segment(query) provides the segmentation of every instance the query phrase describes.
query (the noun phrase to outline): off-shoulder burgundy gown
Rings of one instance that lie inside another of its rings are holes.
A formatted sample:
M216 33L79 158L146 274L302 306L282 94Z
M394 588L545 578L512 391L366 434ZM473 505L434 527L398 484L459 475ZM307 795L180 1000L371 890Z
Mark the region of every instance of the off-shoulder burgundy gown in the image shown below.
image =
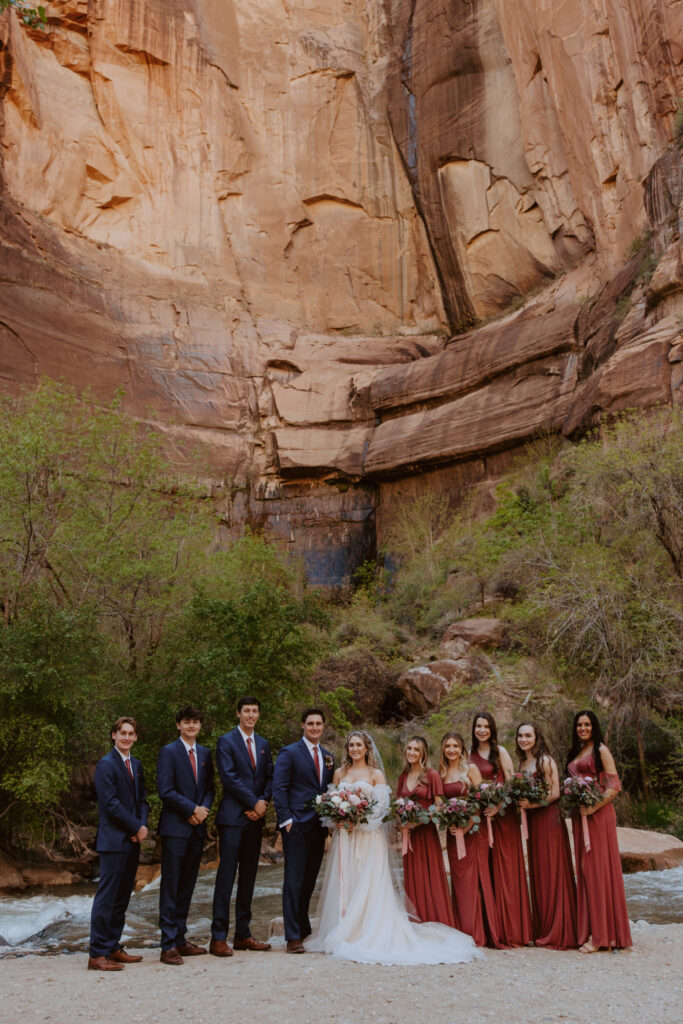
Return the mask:
M577 900L568 833L560 812L559 801L555 801L547 806L527 811L528 830L527 853L532 912L533 937L537 946L561 950L577 947Z
M449 860L454 918L456 928L472 936L478 946L489 946L495 948L509 948L500 936L500 924L490 875L489 852L486 829L476 832L468 831L465 835L465 856L458 860L456 838L447 833L447 851ZM469 786L463 781L443 782L444 797L448 798L466 796Z
M591 851L586 852L580 811L572 812L572 819L577 878L578 920L578 942L581 946L591 938L594 946L601 947L627 948L632 943L616 829L616 816L614 806L610 803L587 817ZM594 758L591 754L569 763L568 770L571 776L597 776ZM622 790L618 775L610 775L604 772L598 777L602 789Z
M519 822L516 814L509 807L505 815L495 814L492 823L494 844L490 851L491 872L496 905L499 917L501 941L509 946L522 946L532 942L532 924ZM470 762L479 769L483 780L490 781L494 778L493 765L476 751L470 755ZM494 781L504 782L504 774L500 768Z
M411 848L403 858L405 893L420 922L436 922L455 927L454 916L437 828L432 822L415 828L410 831ZM411 793L406 784L406 774L402 774L398 779L397 796L405 798L411 797L426 810L434 802L435 796L443 796L443 783L437 771L430 770L424 783L419 784Z

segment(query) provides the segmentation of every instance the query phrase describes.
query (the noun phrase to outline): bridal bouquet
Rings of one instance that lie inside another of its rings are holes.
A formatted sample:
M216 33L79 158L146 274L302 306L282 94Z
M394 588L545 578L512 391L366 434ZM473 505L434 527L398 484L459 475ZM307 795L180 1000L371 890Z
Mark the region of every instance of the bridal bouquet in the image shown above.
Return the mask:
M410 838L410 828L424 824L429 823L431 819L428 812L416 801L410 798L399 797L392 801L386 816L385 821L397 817L402 833L402 853L404 857L408 851L412 851L412 844Z
M357 790L341 786L329 786L325 793L317 795L314 800L314 807L325 826L329 827L337 826L349 831L358 825L367 823L377 801Z
M581 807L592 807L600 803L604 797L604 793L597 779L592 776L569 776L563 781L561 798L564 809L570 812ZM587 818L581 815L585 851L589 852L591 848L590 837Z
M453 797L446 799L439 805L431 805L428 811L431 820L441 829L455 828L456 848L458 859L463 859L466 853L464 838L464 831L472 822L471 832L477 832L481 818L477 812L479 808L468 798Z
M504 815L506 807L510 805L512 801L507 784L496 782L481 782L478 786L470 788L469 797L476 805L479 810L483 812L487 807L499 807L498 814ZM490 817L486 817L489 847L493 847L493 833Z
M528 827L526 810L518 806L520 801L526 800L533 804L546 804L549 791L546 781L542 776L537 777L518 771L511 776L507 784L509 794L513 803L517 805L521 815L521 824L523 839L528 840Z

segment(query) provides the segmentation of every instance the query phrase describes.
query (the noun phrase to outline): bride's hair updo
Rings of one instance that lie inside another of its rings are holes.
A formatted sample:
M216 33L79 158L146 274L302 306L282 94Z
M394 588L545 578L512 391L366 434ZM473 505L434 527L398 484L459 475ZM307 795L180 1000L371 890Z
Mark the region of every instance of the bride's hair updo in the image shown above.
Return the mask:
M410 743L414 742L420 747L420 761L419 765L420 771L420 776L418 782L426 781L428 771L430 770L429 755L429 751L427 742L422 736L414 735L406 743L404 750L404 762L401 770L401 774L405 774L409 773L412 767L405 756L405 750Z
M349 753L349 743L353 737L359 737L365 745L365 761L369 768L376 769L379 767L375 758L372 740L368 734L361 730L357 730L349 733L346 738L344 747L345 755L343 765L347 769L351 767L353 763Z
M468 781L468 756L466 744L462 735L453 731L449 731L443 737L441 741L439 765L439 773L443 779L450 768L450 763L445 755L444 749L448 740L454 740L458 742L461 748L460 766L460 776L464 781Z

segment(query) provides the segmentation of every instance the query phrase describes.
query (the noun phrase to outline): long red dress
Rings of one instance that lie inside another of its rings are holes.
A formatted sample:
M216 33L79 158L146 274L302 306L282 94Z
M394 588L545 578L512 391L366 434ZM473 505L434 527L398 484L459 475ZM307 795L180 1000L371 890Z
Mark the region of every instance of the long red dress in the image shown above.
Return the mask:
M403 858L405 893L420 922L437 922L454 927L453 911L437 828L432 822L410 830L410 843L411 847ZM425 809L434 803L435 796L443 796L443 783L438 773L430 769L424 783L420 783L412 792L407 788L405 772L398 778L397 797L411 797Z
M527 812L528 829L527 852L532 911L533 936L536 946L562 950L577 947L577 900L568 833L560 812L559 801L555 801L547 806L536 808Z
M500 925L500 940L509 946L524 946L532 941L532 922L520 830L517 816L509 807L504 816L496 814L492 822L494 844L490 851L491 875ZM476 751L470 755L470 762L478 768L484 780L492 780L494 776L493 765ZM500 768L494 781L504 782L504 774Z
M491 879L486 831L481 829L477 832L468 831L465 835L465 856L458 860L456 838L447 833L447 848L450 870L453 908L455 927L474 938L476 945L497 948L509 948L500 937L500 926ZM469 786L463 781L442 783L445 798L465 796Z
M587 817L591 851L586 851L581 816L578 810L572 812L572 819L577 879L578 917L578 942L581 946L591 938L594 946L624 948L629 947L632 943L616 829L616 815L612 802ZM568 770L571 776L597 776L594 758L591 754L569 764ZM621 791L621 785L617 775L603 773L598 777L601 788Z

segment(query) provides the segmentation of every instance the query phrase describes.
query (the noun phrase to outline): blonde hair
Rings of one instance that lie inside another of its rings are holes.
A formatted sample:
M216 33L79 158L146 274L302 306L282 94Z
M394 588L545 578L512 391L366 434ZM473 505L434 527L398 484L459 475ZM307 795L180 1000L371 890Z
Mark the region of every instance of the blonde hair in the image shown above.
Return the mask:
M450 765L445 756L444 750L446 743L450 740L454 740L459 743L461 750L461 754L459 766L459 773L462 781L469 782L468 771L469 766L468 759L468 754L465 742L463 736L456 732L452 731L445 734L441 741L439 765L439 774L444 779L450 767Z
M418 783L426 781L427 774L431 767L429 760L429 750L427 742L422 736L414 735L408 740L404 749L404 761L401 774L407 774L411 771L411 766L408 762L405 753L407 746L414 742L420 747L420 767L421 771Z

